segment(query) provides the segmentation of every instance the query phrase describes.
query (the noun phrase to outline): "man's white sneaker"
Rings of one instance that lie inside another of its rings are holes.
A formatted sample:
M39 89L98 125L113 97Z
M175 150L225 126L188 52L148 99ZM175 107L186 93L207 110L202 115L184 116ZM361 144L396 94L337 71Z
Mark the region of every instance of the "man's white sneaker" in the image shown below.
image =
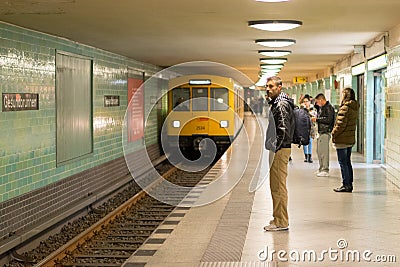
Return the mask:
M324 171L320 172L315 175L318 177L328 177L329 175L329 173Z
M268 231L283 231L288 230L288 227L281 227L274 225L276 224L271 223L263 228L265 229L263 230Z

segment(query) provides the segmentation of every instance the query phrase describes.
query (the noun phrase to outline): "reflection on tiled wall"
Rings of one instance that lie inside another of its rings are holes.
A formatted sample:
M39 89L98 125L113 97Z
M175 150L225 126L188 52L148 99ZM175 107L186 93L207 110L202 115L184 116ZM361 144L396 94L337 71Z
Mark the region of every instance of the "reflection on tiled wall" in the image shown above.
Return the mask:
M387 158L386 159L387 178L400 188L400 132L399 128L400 120L400 70L400 47L397 47L388 53L387 80L387 86L386 105L387 109L386 118L387 125L386 126L386 135L385 146Z
M140 70L150 75L158 71L156 67L131 60L121 56L66 40L16 27L5 23L0 23L0 93L32 93L39 94L39 110L23 111L0 112L0 202L4 201L50 184L103 163L123 156L121 145L121 133L127 102L127 87L126 82L128 66ZM58 50L92 58L94 63L93 78L93 111L94 153L88 157L62 166L56 166L55 67L55 54ZM104 95L118 95L120 99L120 106L112 107L104 107ZM149 134L155 136L146 136L150 143L157 140L156 131L150 129ZM143 148L143 142L138 142L137 148ZM156 128L158 123L154 122L148 124Z

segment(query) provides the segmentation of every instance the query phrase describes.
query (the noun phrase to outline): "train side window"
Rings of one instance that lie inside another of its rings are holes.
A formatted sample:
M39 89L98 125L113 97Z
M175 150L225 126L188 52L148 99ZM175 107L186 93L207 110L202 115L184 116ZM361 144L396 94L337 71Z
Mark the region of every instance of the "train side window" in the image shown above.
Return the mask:
M208 111L208 88L206 87L204 88L192 88L192 110L195 111Z
M189 88L175 88L177 89L173 89L172 95L173 95L172 103L174 103L174 111L189 111L189 104L190 92Z
M211 100L210 106L210 110L213 111L223 111L228 110L229 107L228 102L228 89L224 88L212 88L210 92L210 102Z

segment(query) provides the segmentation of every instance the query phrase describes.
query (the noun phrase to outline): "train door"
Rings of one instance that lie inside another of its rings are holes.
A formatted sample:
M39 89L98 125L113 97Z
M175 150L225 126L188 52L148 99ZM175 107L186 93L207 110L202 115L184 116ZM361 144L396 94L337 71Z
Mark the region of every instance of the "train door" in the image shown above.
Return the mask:
M384 75L385 71L381 70L377 70L379 71L374 71L373 75L374 79L374 110L373 114L374 118L373 135L373 163L383 163L384 161L383 153L384 143L385 127L384 108L385 104L384 93L384 83L385 85Z
M192 94L191 98L192 104L192 115L195 120L194 129L191 129L191 133L193 133L193 148L200 150L207 150L207 146L200 146L201 141L208 135L209 131L209 118L208 93L209 87L192 87Z
M364 75L363 74L357 76L357 99L360 105L358 120L357 125L357 152L364 154Z

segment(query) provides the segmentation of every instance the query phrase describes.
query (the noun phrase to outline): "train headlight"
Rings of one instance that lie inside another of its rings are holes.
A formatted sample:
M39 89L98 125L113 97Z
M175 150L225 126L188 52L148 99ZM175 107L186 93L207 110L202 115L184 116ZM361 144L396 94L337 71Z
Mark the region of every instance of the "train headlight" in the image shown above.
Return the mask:
M223 128L227 128L229 125L229 121L225 120L221 120L223 121L220 121L220 127Z
M177 128L181 127L180 126L180 121L176 120L175 119L172 123L172 127Z

